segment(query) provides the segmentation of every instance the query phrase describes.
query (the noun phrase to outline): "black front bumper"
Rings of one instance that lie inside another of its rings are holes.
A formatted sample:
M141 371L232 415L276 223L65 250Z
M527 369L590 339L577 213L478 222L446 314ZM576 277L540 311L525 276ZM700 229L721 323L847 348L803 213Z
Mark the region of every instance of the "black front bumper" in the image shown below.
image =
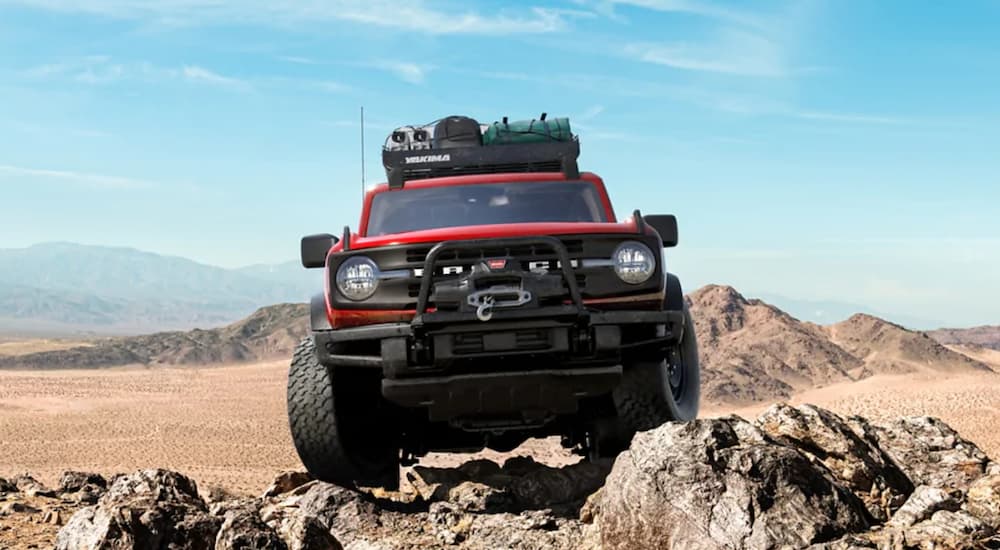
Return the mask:
M354 328L313 331L320 362L328 366L377 368L382 371L384 397L405 407L426 407L432 420L455 420L474 415L480 424L491 415L516 414L527 424L555 415L575 412L579 399L609 393L619 382L624 354L662 356L663 349L681 339L685 319L681 311L643 310L594 311L584 305L565 245L550 236L523 239L447 242L435 246L427 256L423 273L432 274L441 254L457 251L532 245L550 247L557 256L567 299L561 304L549 303L495 310L487 321L466 308L448 311L432 310L429 306L433 285L432 276L423 277L413 322L372 325Z
M584 323L555 319L490 320L438 325L431 329L407 323L384 324L348 329L313 332L320 362L329 366L381 368L383 397L401 406L426 408L430 421L446 420L461 423L466 418L475 418L475 426L489 426L488 419L496 415L498 424L509 425L513 414L524 427L545 423L555 415L575 413L580 399L609 393L619 384L623 353L662 355L662 349L681 339L684 313L675 311L624 311L591 313ZM356 347L380 351L379 355L342 353ZM631 332L649 336L638 340L629 337Z
M382 368L385 378L397 378L443 371L464 360L515 358L520 355L561 358L567 363L618 363L622 350L660 349L681 339L684 323L683 311L618 311L589 313L582 320L575 316L566 317L566 309L558 309L563 315L544 316L544 310L499 311L496 318L486 323L458 314L442 314L443 318L453 322L437 323L432 327L410 323L392 323L334 330L313 331L320 362L329 366ZM640 333L650 337L638 339L629 338L629 333ZM344 351L363 348L375 353L353 353Z

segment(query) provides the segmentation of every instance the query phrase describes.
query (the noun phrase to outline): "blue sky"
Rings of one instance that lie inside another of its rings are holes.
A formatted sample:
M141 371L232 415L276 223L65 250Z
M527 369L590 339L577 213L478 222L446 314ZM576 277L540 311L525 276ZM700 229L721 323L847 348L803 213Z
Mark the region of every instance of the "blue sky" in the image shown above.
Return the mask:
M363 104L368 115L367 166L370 182L382 179L377 148L391 127L465 113L484 121L530 117L542 112L570 117L582 141L581 165L604 176L621 217L634 209L680 216L682 244L668 257L689 288L711 282L732 284L743 291L864 304L877 310L958 325L1000 323L1000 32L1000 2L865 1L859 0L744 3L691 0L569 0L547 3L433 1L90 0L0 0L0 248L57 240L130 246L226 266L294 259L300 235L356 225L360 203L358 109Z

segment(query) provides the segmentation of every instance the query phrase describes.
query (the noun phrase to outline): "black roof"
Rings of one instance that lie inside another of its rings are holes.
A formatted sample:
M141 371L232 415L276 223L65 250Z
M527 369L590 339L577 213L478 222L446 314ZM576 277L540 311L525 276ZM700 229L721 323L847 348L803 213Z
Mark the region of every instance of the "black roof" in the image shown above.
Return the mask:
M406 181L460 175L527 172L562 172L569 180L580 177L577 162L579 154L579 142L575 138L568 141L554 141L534 143L484 145L432 149L392 151L384 148L382 157L390 188L401 189Z

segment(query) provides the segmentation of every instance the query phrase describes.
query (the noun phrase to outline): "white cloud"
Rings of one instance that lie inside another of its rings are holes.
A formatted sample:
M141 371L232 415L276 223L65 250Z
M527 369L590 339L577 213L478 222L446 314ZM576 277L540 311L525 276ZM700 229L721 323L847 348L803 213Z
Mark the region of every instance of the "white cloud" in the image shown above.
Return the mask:
M31 168L0 164L0 176L5 175L16 177L56 181L89 187L108 189L138 189L154 187L159 184L145 180L82 172L47 169Z
M424 83L427 73L434 69L433 67L409 62L385 61L378 61L369 65L372 67L388 71L392 73L402 80L409 83L417 84Z
M202 67L194 65L189 66L187 65L181 69L180 74L187 80L191 82L202 83L221 86L240 88L245 88L249 86L245 81L221 75L217 73Z
M281 56L276 56L276 59L290 63L302 65L317 65L321 63L313 59L299 56L279 55Z
M577 120L582 120L586 121L594 118L601 114L605 109L603 105L594 105L589 107L581 113L574 118Z
M662 12L677 13L683 13L721 20L746 26L763 28L768 26L768 20L760 15L731 8L700 0L597 0L597 4L602 12L610 16L617 16L614 10L617 5L622 5Z
M125 64L112 62L112 58L105 56L89 56L57 63L40 65L23 72L27 77L36 79L67 78L77 82L93 85L106 84L129 79L147 81L182 80L187 82L238 89L250 89L250 82L223 75L199 65L185 65L178 68L158 66L148 62Z
M495 35L545 33L566 29L566 17L580 17L581 12L540 8L513 10L486 14L470 10L461 11L433 6L438 3L421 0L331 0L324 2L304 2L287 0L11 0L5 2L60 12L86 13L115 18L150 21L171 25L229 24L239 22L269 26L294 24L313 25L339 21L432 34L470 34Z
M640 61L672 67L676 69L720 73L733 75L763 77L783 77L789 72L781 45L759 35L735 30L725 30L718 33L713 39L697 43L687 42L665 43L639 43L627 45L624 49L625 54Z

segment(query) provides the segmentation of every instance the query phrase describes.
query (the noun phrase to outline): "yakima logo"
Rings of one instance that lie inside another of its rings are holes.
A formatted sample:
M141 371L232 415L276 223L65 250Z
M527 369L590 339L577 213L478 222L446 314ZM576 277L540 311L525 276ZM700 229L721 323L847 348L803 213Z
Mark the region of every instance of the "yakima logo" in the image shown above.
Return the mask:
M450 154L436 154L432 155L425 155L405 157L404 158L406 164L412 164L436 162L446 162L450 161Z

